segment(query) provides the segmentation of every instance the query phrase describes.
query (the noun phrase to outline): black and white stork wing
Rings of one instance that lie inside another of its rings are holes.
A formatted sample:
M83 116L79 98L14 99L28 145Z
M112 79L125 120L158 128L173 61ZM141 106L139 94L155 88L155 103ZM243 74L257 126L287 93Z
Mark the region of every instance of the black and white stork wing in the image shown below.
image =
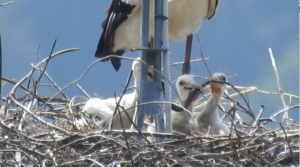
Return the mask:
M130 15L134 8L140 6L142 2L142 0L113 0L110 7L109 8L108 14L106 20L102 23L103 31L96 50L95 57L102 58L103 58L109 55L120 55L120 56L125 52L121 50L115 52L112 50L114 45L114 37L116 29L128 18L128 15ZM121 65L120 59L116 58L111 58L111 60L112 64L117 72L120 67ZM109 59L104 60L108 62Z
M218 8L221 0L209 0L209 4L208 11L206 17L207 19L211 19L214 15Z

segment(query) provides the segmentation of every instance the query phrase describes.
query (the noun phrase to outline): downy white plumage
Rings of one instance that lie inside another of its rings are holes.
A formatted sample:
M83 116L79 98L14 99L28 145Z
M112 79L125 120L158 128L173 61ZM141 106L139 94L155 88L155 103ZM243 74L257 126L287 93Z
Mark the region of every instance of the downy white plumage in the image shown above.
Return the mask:
M111 120L116 107L116 103L118 102L120 97L103 99L93 98L89 100L88 100L83 109L83 111L92 115L97 118L98 122L97 124L100 126L104 126L106 124ZM139 78L141 70L141 67L142 63L136 60L134 60L132 66L133 73L134 79L134 91L131 93L125 94L122 98L119 105L121 106L119 108L120 110L123 123L124 129L128 129L130 128L132 124L131 122L123 111L122 107L126 110L131 120L133 120L133 118L135 111L135 106L138 99L138 94ZM112 129L122 129L120 118L117 114L119 113L117 112L114 120L112 124ZM152 68L148 68L148 75L147 80L152 82L154 74L153 76L154 72Z
M179 132L184 134L189 135L191 134L191 130L189 122L190 122L193 104L194 102L197 98L199 94L195 94L191 101L188 102L186 109L190 112L188 112L184 110L178 111L172 110L171 114L172 116L172 123L173 131ZM200 87L194 81L192 76L187 74L179 77L178 78L176 82L176 86L179 97L179 101L180 100L182 104L186 104L186 101L190 95L192 89ZM147 127L147 132L155 132L155 127L153 122L152 124ZM149 138L149 140L153 141L154 139L153 138Z
M214 73L210 81L211 92L211 96L207 102L207 103L203 110L197 115L195 119L193 119L192 124L193 130L200 133L201 134L207 133L207 131L209 135L229 134L229 129L227 125L223 123L219 116L217 111L219 103L226 90L226 84L224 83L216 83L212 81L223 82L227 82L227 78L226 78L225 74L219 73Z
M194 102L197 98L199 94L196 94L193 98L193 99L187 107L186 109L190 112L184 111L179 112L172 110L172 122L173 130L184 134L190 135L191 133L190 123L189 123L191 118L191 114L193 111L193 106ZM192 88L199 86L194 82L194 81L192 76L187 74L179 77L178 78L176 84L177 92L178 90L179 99L183 105L185 103L189 96L191 92Z

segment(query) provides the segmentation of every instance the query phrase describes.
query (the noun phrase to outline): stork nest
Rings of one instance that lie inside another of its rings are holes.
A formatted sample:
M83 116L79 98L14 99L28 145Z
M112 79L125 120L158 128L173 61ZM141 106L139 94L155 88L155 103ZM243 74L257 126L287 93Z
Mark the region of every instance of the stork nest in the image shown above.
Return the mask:
M180 134L175 134L141 132L134 129L130 130L110 130L97 127L94 120L80 111L84 103L76 103L73 97L70 101L61 88L57 86L46 72L41 73L49 78L53 87L57 88L58 92L62 97L53 96L45 97L39 96L37 89L40 84L40 77L31 88L25 88L25 81L31 81L32 71L18 82L2 78L2 85L6 82L12 83L14 86L8 95L1 100L5 102L1 107L0 114L0 166L112 166L157 166L161 167L212 166L290 166L299 165L299 125L291 120L287 121L286 125L276 129L270 129L264 126L274 119L273 117L266 119L255 118L255 122L247 123L231 116L231 134L227 136L211 136L207 135L197 136L187 136ZM36 70L44 71L40 66L50 60L55 53L35 66ZM24 96L15 97L17 88L25 91ZM148 141L146 137L156 137L159 142L152 143ZM136 136L140 136L143 140L136 140ZM206 103L196 104L195 108ZM67 51L60 51L57 55Z

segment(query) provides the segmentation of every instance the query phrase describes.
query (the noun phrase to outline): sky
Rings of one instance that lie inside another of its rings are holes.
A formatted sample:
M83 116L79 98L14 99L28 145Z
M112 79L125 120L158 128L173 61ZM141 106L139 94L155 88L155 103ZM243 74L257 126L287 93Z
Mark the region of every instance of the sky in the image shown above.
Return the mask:
M209 58L206 62L211 73L222 72L226 74L231 84L241 86L254 86L261 90L273 92L278 92L275 75L269 58L268 48L272 48L280 78L280 82L284 92L299 95L299 47L298 0L222 0L217 12L211 20L205 20L197 34L201 43L194 36L192 55L191 59L202 58L198 51L201 45L203 56ZM13 5L0 6L0 31L2 39L3 57L3 77L11 79L19 80L32 70L31 63L35 64L39 61L49 56L53 44L56 38L57 40L54 52L72 48L80 48L80 50L61 55L51 60L48 65L46 71L61 88L80 77L91 63L97 60L94 55L102 31L101 24L108 14L104 11L110 4L111 0L89 0L63 1L15 0ZM120 94L131 69L131 61L123 60L121 68L117 73L113 68L110 62L99 62L90 69L85 77L77 83L91 96L96 93L105 98L113 97L115 92ZM256 93L248 93L251 107L256 116L262 103L265 107L262 117L267 117L284 108L279 96ZM179 62L184 60L185 41L170 43L170 62ZM202 62L192 64L191 74L202 77L209 77L209 73ZM74 83L64 91L70 99L74 96L84 96ZM40 95L52 96L57 92L47 86L42 86L39 91ZM291 110L289 116L299 123L299 109ZM176 68L171 67L172 81L182 72ZM8 84L2 88L2 95L7 95L13 86ZM285 97L288 106L299 104L299 99L293 99L289 104L289 97ZM135 58L139 56L139 52L126 52L124 56ZM1 5L9 0L0 0ZM195 79L199 84L204 79ZM47 79L43 77L42 82L47 83ZM278 117L277 124L282 120ZM79 98L75 101L85 101ZM173 99L177 98L173 92ZM37 72L34 77L38 78Z

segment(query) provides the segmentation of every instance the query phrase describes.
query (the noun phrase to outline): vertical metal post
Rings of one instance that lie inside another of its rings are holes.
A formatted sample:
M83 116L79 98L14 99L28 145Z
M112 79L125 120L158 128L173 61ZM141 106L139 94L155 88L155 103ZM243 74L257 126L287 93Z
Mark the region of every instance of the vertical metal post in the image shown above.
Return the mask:
M163 52L163 63L164 69L163 73L165 77L165 79L170 81L170 75L169 56L169 47L168 28L168 19L165 19L164 21L163 19L162 36L163 48L168 50ZM171 104L165 104L165 108L166 120L165 119L166 125L166 132L168 133L172 133L173 131L172 125L171 110ZM167 82L165 82L165 99L167 102L171 102L171 85ZM162 15L166 17L168 17L168 0L162 0L163 2L163 10Z
M149 37L149 0L143 0L142 4L141 19L141 24L142 22L141 29L141 48L146 48L148 47ZM143 102L142 98L143 94L143 90L145 89L146 77L146 66L143 64L142 64L140 76L140 82L139 84L140 86L138 91L139 95L138 104ZM136 123L139 130L142 130L143 126L144 114L144 107L142 106L138 106L137 109ZM146 62L146 50L141 50L141 60L145 62ZM141 140L141 136L137 136L136 138L137 140Z
M142 11L141 40L141 60L146 62L148 65L152 65L157 71L161 71L162 59L161 60L162 50L162 32L163 22L165 18L163 16L163 0L155 0L155 19L154 49L148 49L149 37L149 0L143 0L142 7ZM161 74L159 73L154 73L154 82L147 82L146 77L147 67L144 65L142 65L140 76L141 81L140 79L139 99L138 103L150 102L159 100L162 95ZM145 115L156 115L155 119L156 127L156 132L164 132L164 118L162 110L161 104L146 104L148 105L137 106L137 117L136 121L137 125L140 130L143 128L143 121ZM163 138L156 138L159 142L163 141ZM137 140L141 140L141 136L137 136Z
M2 50L1 37L1 33L0 35L0 97L3 97L1 95L2 81ZM1 106L1 102L0 100L0 104Z
M162 30L163 20L162 16L163 8L163 1L161 0L155 0L155 18L154 41L154 48L157 49L161 49L162 43ZM155 117L156 119L156 131L159 132L164 132L164 117L162 116L163 112L161 112ZM161 52L157 52L157 55L155 56L154 67L159 71L161 71L161 57L162 53ZM154 75L154 81L161 82L161 74L156 73L158 74ZM157 141L161 142L164 139L158 138L157 137ZM160 90L161 89L161 85L159 85Z

